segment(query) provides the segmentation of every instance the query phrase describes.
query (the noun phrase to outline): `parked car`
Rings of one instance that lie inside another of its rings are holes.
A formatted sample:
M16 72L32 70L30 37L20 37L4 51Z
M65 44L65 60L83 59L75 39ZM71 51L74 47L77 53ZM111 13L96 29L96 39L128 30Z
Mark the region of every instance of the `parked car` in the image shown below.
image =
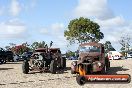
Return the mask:
M132 51L130 52L128 52L127 55L127 59L130 58L132 58Z
M75 57L72 56L67 59L69 60L77 60L79 58Z
M20 54L20 59L18 60L22 61L26 59L29 59L33 53L34 52L24 52L21 56Z
M117 60L122 58L124 56L122 54L116 51L110 51L106 54L108 54L108 58L111 60Z
M15 61L19 61L20 60L20 56L18 54L14 54L13 59Z
M0 63L3 64L1 63L6 63L8 61L14 61L13 58L13 52L11 51L7 51L2 48L0 48Z

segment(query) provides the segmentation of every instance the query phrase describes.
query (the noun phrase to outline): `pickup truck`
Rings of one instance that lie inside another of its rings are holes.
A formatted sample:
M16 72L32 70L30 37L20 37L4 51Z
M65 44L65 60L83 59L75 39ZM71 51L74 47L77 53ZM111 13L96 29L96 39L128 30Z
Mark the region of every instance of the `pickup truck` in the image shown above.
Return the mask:
M2 64L7 62L8 61L14 61L13 58L13 52L11 51L7 51L2 48L0 48L0 63Z

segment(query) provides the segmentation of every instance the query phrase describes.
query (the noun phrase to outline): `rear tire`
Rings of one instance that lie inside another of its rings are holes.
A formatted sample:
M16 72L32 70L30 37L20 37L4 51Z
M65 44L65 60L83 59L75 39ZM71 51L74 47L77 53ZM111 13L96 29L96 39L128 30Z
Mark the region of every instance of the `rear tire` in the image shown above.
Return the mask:
M50 64L50 72L53 74L57 73L56 72L56 68L57 70L56 64L54 60L52 60Z
M106 67L106 71L108 71L110 68L110 62L107 57L105 63Z
M28 74L29 70L29 64L27 60L24 60L22 65L22 69L24 74Z
M101 74L106 74L107 72L107 68L105 64L102 70L101 69Z
M110 62L108 62L107 72L110 68Z
M14 62L14 61L13 57L11 61Z
M66 58L62 57L61 60L61 66L64 70L66 67Z
M3 64L3 60L4 59L0 58L0 64Z
M4 59L3 62L3 64L6 64L6 59Z
M5 64L6 62L6 60L3 56L1 59L0 57L0 62L1 64Z

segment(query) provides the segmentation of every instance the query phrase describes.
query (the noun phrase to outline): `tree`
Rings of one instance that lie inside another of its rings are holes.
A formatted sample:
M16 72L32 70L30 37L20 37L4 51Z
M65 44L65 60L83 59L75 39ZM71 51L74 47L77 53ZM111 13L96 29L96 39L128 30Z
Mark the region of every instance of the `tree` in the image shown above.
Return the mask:
M111 51L115 51L115 50L112 45L110 41L106 41L104 45L105 49L106 52Z
M121 52L125 54L125 56L127 56L127 52L131 51L130 50L130 46L132 41L130 35L127 34L127 35L122 36L119 41L119 42L121 45L122 46L120 50L123 51Z
M66 57L72 57L70 56L74 57L75 56L75 52L69 51L67 52L66 53Z
M26 43L22 43L21 45L16 45L10 48L12 52L16 53L14 54L19 54L20 55L24 53L25 52L31 51L30 50L29 45L26 41Z
M41 42L34 42L31 44L31 48L33 51L37 48L45 48L46 43L43 41Z
M130 43L131 38L127 36L123 36L125 37L121 37L120 41L119 39L119 43L120 43L122 47L121 50L124 51L122 50L126 51L129 51L130 44L131 42Z
M6 51L7 50L10 50L10 46L5 46Z
M13 47L17 45L13 43L9 43L10 47Z
M92 41L97 41L97 42L104 38L104 34L101 32L99 28L101 27L96 23L92 21L91 20L86 18L81 17L78 19L71 20L68 26L68 30L66 30L64 31L64 35L66 38L70 43L71 44L75 43L77 41L79 43L87 42Z

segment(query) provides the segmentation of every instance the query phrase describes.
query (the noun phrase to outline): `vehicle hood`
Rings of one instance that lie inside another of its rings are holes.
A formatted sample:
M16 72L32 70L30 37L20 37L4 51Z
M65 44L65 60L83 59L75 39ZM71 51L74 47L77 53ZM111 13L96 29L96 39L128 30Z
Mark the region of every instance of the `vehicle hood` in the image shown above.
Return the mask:
M80 53L79 56L81 58L90 57L94 57L92 58L97 57L101 55L99 52L90 52L88 53Z

